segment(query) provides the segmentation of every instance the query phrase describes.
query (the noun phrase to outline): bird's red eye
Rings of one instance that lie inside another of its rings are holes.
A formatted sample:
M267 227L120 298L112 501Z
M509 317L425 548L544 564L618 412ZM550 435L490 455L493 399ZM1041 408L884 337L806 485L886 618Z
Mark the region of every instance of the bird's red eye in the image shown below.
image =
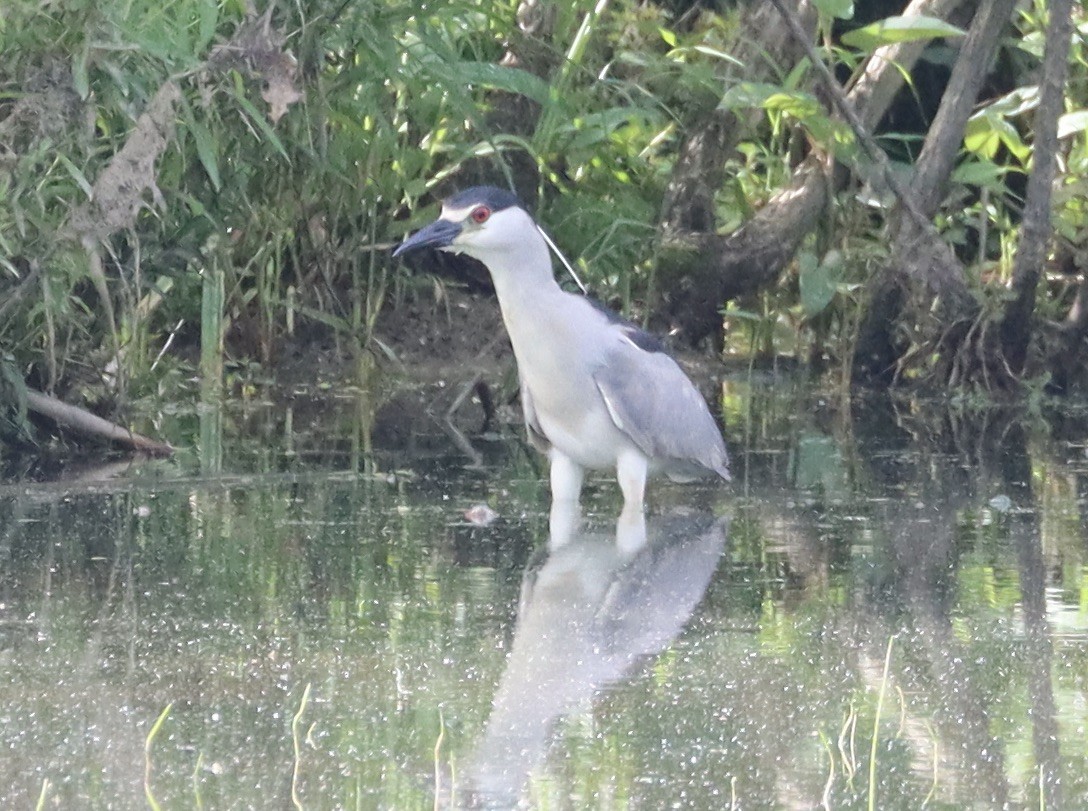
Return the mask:
M487 206L477 206L471 213L472 220L478 224L481 224L487 221L492 212Z

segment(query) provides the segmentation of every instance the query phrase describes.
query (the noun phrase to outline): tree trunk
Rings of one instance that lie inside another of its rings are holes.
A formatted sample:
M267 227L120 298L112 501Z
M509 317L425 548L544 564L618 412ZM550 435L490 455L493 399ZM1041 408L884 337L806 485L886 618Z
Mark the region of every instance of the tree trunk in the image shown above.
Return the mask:
M925 139L922 150L916 163L911 184L923 214L931 218L937 211L962 144L967 121L973 112L980 89L989 73L1003 33L1010 21L1018 0L984 0L977 11L961 48L937 113Z
M1073 303L1063 321L1054 327L1053 345L1047 349L1050 377L1049 386L1054 391L1068 393L1073 387L1078 378L1084 379L1083 369L1084 361L1079 350L1088 334L1088 279L1082 278L1078 283Z
M752 123L733 111L713 109L687 131L681 143L677 159L665 189L658 225L663 232L712 232L715 226L715 196L724 183L724 165ZM742 63L744 81L773 81L784 65L794 65L801 56L800 50L780 22L777 11L769 4L761 3L748 6L736 39L734 56ZM790 0L809 31L814 30L817 18L815 9L808 0ZM726 83L740 79L735 69L725 76Z
M806 235L815 227L829 200L829 160L817 155L799 165L790 187L772 198L756 216L730 236L712 235L714 195L723 181L725 161L745 131L741 121L730 113L717 112L685 139L666 193L660 222L665 248L659 263L659 287L663 290L661 308L669 329L695 344L710 335L720 335L720 308L729 300L756 292L776 282ZM925 46L923 42L892 44L876 51L845 98L865 129L871 129L884 115ZM805 50L795 36L792 51L783 40L789 33L772 4L760 4L745 29L752 51L764 47L764 38L776 44L777 68L785 71ZM902 14L948 18L964 0L913 0ZM809 6L801 4L809 19L801 19L801 28L811 31L815 24ZM698 249L694 255L669 250L679 245Z
M817 224L829 201L828 160L814 154L800 166L790 187L779 192L750 220L730 235L722 236L712 233L684 234L665 239L662 246L662 268L659 272L659 286L666 290L669 312L674 315L673 330L679 320L684 337L694 343L708 335L720 335L722 319L719 311L722 303L770 286L795 253L801 241Z
M928 221L936 213L962 144L965 128L1017 0L988 0L978 8L955 64L933 124L926 137L911 184L916 213L899 208L892 223L892 257L872 282L868 307L860 328L853 367L856 380L886 384L895 378L906 352L913 346L940 347L945 370L957 365L961 346L978 314L978 303L969 290L962 264L926 224L917 222L918 213Z
M31 411L54 420L57 424L81 435L99 438L120 444L130 449L156 456L168 456L173 454L174 450L169 444L145 437L95 415L82 408L68 404L40 392L27 389L26 394L27 409Z
M1072 33L1071 0L1052 0L1048 5L1050 18L1048 23L1040 92L1040 102L1034 118L1033 166L1028 184L1019 241L1013 270L1012 289L1014 296L1007 304L1000 332L1002 354L1011 374L1018 377L1023 371L1031 338L1036 292L1046 258L1051 231L1051 191L1056 172L1058 144L1057 130L1058 120L1063 112L1069 49Z

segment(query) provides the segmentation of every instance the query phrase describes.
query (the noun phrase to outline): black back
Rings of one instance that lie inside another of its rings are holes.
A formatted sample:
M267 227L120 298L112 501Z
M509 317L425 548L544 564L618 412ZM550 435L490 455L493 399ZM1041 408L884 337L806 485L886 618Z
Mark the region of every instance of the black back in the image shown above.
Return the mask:
M609 321L622 327L625 336L639 348L646 352L653 353L663 353L668 354L667 348L660 337L644 330L615 312L598 300L590 296L585 297L596 309L607 317Z

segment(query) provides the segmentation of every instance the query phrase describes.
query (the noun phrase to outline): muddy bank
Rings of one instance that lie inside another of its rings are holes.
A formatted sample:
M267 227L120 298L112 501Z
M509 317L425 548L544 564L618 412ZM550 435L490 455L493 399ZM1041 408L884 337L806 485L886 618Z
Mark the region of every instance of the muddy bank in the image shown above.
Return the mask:
M495 296L446 288L441 295L430 299L420 298L384 312L377 326L375 346L370 350L380 371L378 387L384 401L378 411L378 425L435 420L452 426L470 436L506 424L517 423L520 431L521 410L515 361ZM728 369L715 355L688 350L673 353L712 404L720 399L721 379Z
M438 284L432 292L419 293L387 308L379 317L372 342L358 358L350 343L327 326L313 322L300 323L295 335L276 346L269 364L260 367L251 360L243 329L228 333L225 352L228 359L222 398L228 411L248 412L266 407L291 410L296 426L325 426L313 440L335 445L340 426L357 421L363 424L373 447L396 451L429 440L455 443L471 457L470 438L505 432L521 433L521 411L515 361L494 295ZM100 439L77 436L40 417L33 422L38 444L6 453L4 478L56 478L64 469L125 457L127 452ZM110 405L108 398L92 409L181 449L197 441L176 416L199 411L199 379L189 376L184 384L173 389L161 385L157 394ZM688 350L677 353L678 359L711 403L717 401L727 366L710 353L700 354ZM191 340L175 348L183 363L196 367L199 347ZM80 401L78 393L66 392L65 399Z

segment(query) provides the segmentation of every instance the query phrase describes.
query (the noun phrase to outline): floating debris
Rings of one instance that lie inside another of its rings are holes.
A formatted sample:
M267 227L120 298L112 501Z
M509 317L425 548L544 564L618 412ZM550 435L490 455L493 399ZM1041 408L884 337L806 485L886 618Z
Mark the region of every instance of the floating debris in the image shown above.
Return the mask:
M486 504L478 504L471 507L464 512L464 518L470 523L477 526L488 526L494 522L500 515Z

